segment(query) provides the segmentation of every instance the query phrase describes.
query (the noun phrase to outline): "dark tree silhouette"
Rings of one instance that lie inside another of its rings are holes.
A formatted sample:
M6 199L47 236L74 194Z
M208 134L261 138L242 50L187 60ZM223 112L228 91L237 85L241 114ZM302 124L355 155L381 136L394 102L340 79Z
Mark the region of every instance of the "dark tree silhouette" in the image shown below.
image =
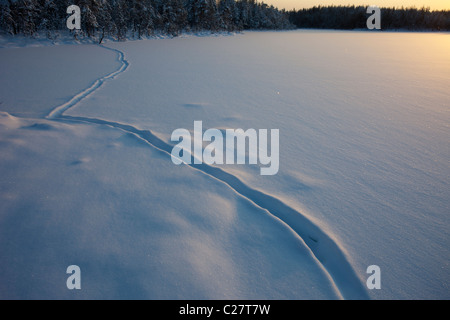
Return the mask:
M318 6L309 9L295 10L289 12L289 20L298 28L337 29L361 29L366 28L366 21L369 15L366 13L367 7L359 6ZM382 22L382 29L387 30L400 29L413 30L450 31L450 11L431 11L430 8L423 8L419 9L413 8L381 8Z

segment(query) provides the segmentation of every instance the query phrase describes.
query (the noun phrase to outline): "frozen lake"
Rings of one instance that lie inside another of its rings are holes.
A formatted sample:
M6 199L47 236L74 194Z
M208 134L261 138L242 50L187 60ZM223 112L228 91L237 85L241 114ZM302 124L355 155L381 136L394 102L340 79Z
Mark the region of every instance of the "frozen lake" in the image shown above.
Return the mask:
M0 49L0 111L8 112L0 120L0 198L0 269L0 297L73 297L58 285L58 268L78 262L90 271L83 297L199 298L279 298L284 299L333 298L411 299L450 298L449 252L450 202L450 34L316 31L250 32L233 36L190 37L105 44L116 51L90 45ZM280 170L276 176L261 176L258 165L223 165L219 171L208 167L174 166L168 154L171 133L180 127L193 131L195 121L203 121L204 129L280 129ZM367 266L379 265L382 273L382 290L366 289ZM51 283L44 293L38 291L42 283ZM65 108L58 108L85 91ZM57 108L51 120L44 117ZM119 69L112 80L107 77ZM29 264L36 265L31 274Z

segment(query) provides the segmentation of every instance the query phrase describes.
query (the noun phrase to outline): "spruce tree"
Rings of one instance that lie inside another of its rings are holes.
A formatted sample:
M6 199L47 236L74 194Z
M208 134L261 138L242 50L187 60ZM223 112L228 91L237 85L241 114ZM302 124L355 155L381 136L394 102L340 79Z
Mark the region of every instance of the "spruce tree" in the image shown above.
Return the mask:
M185 7L183 1L179 0L167 0L161 5L160 12L162 23L163 31L168 34L175 36L179 34L182 30L186 28L187 24L187 19L188 15Z
M114 0L111 5L112 9L112 18L114 22L117 38L120 42L126 39L128 30L127 17L128 10L127 1L123 0Z
M17 33L17 27L12 15L9 3L4 3L6 4L1 5L0 12L0 29L12 35L16 35Z
M239 22L238 11L237 6L235 0L220 0L218 6L219 13L221 17L222 27L222 29L229 31L233 31L237 29L239 29Z

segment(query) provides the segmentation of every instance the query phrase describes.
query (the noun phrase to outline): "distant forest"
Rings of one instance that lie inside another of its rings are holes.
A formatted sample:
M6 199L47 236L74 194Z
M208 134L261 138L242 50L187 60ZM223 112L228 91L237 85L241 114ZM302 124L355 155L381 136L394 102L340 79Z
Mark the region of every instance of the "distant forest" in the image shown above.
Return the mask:
M281 30L299 28L338 29L365 29L368 16L365 6L320 6L308 9L285 11L255 0L82 0L0 0L0 31L4 33L32 36L38 33L44 33L50 38L57 36L60 30L66 30L67 7L74 4L81 8L81 31L72 32L75 37L87 37L101 40L107 36L120 40L131 38L139 38L160 33L176 36L182 32L210 31L214 32L225 31L233 32L244 30ZM382 17L382 29L386 30L393 29L450 31L450 11L431 11L427 8L418 9L412 8L383 8L381 13Z
M88 37L99 37L112 36L119 40L134 37L150 36L157 32L175 36L184 31L228 31L232 32L247 29L267 29L278 30L295 28L290 22L288 14L264 3L253 0L110 0L0 0L0 30L13 35L23 34L31 36L38 32L47 32L50 38L57 31L65 29L68 16L66 12L69 5L78 5L81 10L81 34Z
M295 10L289 12L289 20L298 28L333 29L363 29L367 28L366 23L367 19L370 15L366 13L368 6L318 6L309 9ZM450 11L431 11L430 8L381 8L381 21L382 29L387 30L418 30L441 31L450 31Z

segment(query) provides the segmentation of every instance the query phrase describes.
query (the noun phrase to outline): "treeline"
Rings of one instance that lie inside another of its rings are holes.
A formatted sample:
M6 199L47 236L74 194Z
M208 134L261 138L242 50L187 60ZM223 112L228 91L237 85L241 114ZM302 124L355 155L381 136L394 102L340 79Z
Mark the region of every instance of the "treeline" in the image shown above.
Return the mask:
M101 39L106 36L112 36L119 40L123 40L130 36L138 38L153 35L156 31L172 35L177 35L183 31L238 31L246 29L288 29L293 27L286 12L255 0L109 0L12 0L4 1L0 0L0 30L13 35L23 34L31 36L38 32L46 32L51 38L55 31L65 30L68 16L66 12L68 6L77 5L81 8L82 26L81 31L75 32L76 36L81 34L88 37L97 37Z
M337 29L361 29L366 28L366 21L369 16L366 12L368 7L358 6L318 6L309 9L295 10L289 12L289 20L298 28ZM395 29L416 30L450 31L450 11L431 11L430 8L423 8L419 9L413 8L381 8L381 19L382 29L389 30Z

